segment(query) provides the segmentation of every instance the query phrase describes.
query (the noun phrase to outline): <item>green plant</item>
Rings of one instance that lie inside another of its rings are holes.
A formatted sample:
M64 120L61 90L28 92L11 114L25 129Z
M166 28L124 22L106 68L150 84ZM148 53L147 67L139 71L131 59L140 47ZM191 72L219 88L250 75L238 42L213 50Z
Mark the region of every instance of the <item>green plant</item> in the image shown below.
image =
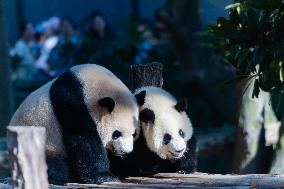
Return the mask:
M217 25L209 27L209 34L215 47L215 49L223 55L223 62L231 64L236 68L238 76L234 81L248 80L254 77L256 78L252 96L257 97L260 90L269 91L273 89L280 89L283 94L284 90L284 0L240 0L226 7L229 13L228 18L222 17L218 18ZM231 81L228 83L235 83Z

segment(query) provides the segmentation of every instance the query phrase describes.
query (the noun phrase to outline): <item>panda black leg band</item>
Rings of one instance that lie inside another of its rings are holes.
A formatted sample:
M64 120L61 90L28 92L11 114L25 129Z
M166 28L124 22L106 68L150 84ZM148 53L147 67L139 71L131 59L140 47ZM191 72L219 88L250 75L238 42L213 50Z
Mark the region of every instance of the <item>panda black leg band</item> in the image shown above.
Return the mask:
M92 133L88 132L89 133L82 133L75 137L77 138L70 138L70 144L68 141L67 150L70 157L72 169L75 170L78 178L78 182L87 183L96 183L113 181L117 181L119 179L113 175L110 171L109 161L108 159L106 150L102 144L100 140L95 139Z
M48 179L51 184L63 185L66 183L71 182L71 178L70 171L68 165L67 159L65 157L54 155L48 155L47 154L46 159L48 166Z

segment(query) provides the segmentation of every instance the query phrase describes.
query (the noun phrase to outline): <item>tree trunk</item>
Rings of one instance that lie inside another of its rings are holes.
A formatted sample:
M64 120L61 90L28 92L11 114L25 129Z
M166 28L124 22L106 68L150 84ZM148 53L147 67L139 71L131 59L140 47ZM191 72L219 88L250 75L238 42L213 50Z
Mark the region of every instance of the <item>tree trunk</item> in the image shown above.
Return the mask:
M151 86L162 87L163 85L163 79L162 75L163 71L163 65L160 63L147 63L149 64L141 65L132 65L129 70L129 74L130 88L132 89L136 89L145 86Z
M270 173L279 173L283 174L284 172L284 116L283 114L282 118L280 130L279 135L280 133L280 135L276 149L275 156L271 166Z
M239 110L238 127L237 127L235 147L235 153L233 165L233 172L242 174L259 173L266 173L269 169L271 161L272 148L267 146L269 139L266 134L270 126L278 122L276 117L270 105L270 94L265 92L261 91L258 98L252 98L254 82L249 81L242 90L240 100L241 98L241 102Z
M13 112L13 99L12 92L11 73L9 60L8 53L8 42L6 16L6 1L4 0L0 0L0 135L4 136L5 134L5 129L6 125L8 125L10 119Z

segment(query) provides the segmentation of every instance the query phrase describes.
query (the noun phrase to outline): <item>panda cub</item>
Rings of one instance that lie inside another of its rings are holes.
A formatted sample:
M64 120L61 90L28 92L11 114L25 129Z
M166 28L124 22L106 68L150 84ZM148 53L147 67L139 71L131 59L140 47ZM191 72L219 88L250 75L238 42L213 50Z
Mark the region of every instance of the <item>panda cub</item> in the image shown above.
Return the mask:
M162 172L188 173L192 173L196 171L197 161L196 139L193 133L192 125L185 111L187 107L187 102L185 98L178 101L170 94L161 88L153 87L143 87L136 90L134 94L140 107L140 112L139 116L140 124L140 133L138 130L133 152L122 157L117 157L111 156L111 168L113 172L121 176L144 176L151 175Z
M133 95L125 85L112 73L103 67L92 64L86 64L73 67L60 76L41 87L28 96L19 107L12 118L10 125L33 126L42 126L46 128L47 135L46 150L49 182L55 184L63 184L67 182L95 183L118 180L110 171L109 160L107 156L107 150L113 154L119 156L133 151L133 135L138 125L138 120L139 108Z

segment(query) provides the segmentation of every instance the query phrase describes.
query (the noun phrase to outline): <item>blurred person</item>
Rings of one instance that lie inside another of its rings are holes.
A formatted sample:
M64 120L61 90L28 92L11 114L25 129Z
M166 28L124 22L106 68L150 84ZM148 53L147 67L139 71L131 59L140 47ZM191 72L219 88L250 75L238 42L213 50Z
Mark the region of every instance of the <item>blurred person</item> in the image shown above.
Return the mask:
M58 33L60 23L60 19L57 17L52 17L42 23L41 24L42 30L44 34L43 38L44 38L39 58L36 61L36 66L39 71L38 77L43 80L49 80L51 77L49 75L50 68L47 62L47 61L52 50L57 44L59 40Z
M20 39L16 42L14 47L11 51L10 53L12 57L12 64L14 59L18 61L13 63L15 63L18 65L14 66L15 70L12 77L13 80L31 80L35 71L35 61L34 52L35 42L34 38L35 32L34 27L32 23L27 23L22 26L21 25L20 34Z
M152 25L150 21L146 20L144 20L139 23L137 27L137 31L140 36L141 39L140 40L137 47L137 51L138 51L135 57L135 64L141 64L148 60L150 51L151 51L155 42L152 30Z
M49 56L48 63L50 71L48 72L51 77L56 77L58 76L66 70L76 64L75 59L75 55L77 51L79 43L79 37L74 24L69 18L62 18L59 27L59 39L57 44L52 50Z
M85 35L82 42L79 50L78 57L77 56L78 63L82 64L87 62L91 62L99 64L103 64L104 60L102 60L108 57L112 52L112 43L115 38L110 29L107 23L106 19L101 13L94 11L89 15L85 28L86 30Z
M86 27L86 33L88 37L93 37L99 39L106 39L112 36L109 26L108 27L106 19L101 13L94 11L89 16Z
M171 36L169 32L167 26L166 28L165 24L159 21L156 24L154 32L154 34L158 41L158 43L162 44L165 43L169 43L171 40Z
M60 22L59 29L59 37L62 42L62 40L69 41L75 41L73 42L77 41L78 36L78 32L76 31L76 27L74 23L73 22L70 18L62 18Z

